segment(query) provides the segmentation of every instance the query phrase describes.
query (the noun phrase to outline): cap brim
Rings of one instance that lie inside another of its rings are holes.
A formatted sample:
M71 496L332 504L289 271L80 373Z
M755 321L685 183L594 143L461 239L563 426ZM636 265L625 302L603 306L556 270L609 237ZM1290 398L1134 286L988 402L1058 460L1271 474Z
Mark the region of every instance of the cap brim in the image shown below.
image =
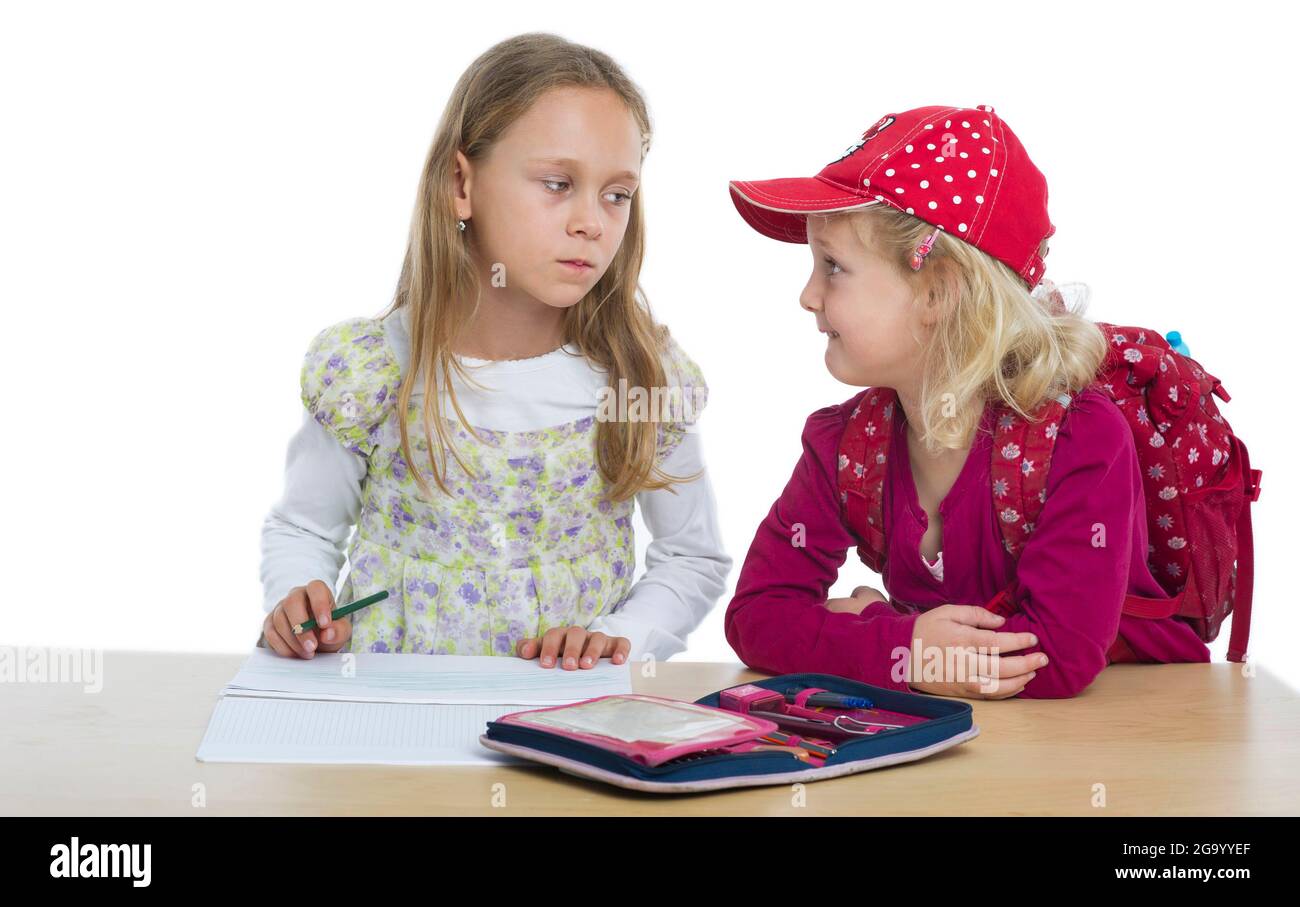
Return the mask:
M842 187L816 177L775 179L760 181L730 181L732 200L742 217L757 231L770 238L793 243L806 243L806 214L811 213L827 213L874 206L881 202L847 191Z

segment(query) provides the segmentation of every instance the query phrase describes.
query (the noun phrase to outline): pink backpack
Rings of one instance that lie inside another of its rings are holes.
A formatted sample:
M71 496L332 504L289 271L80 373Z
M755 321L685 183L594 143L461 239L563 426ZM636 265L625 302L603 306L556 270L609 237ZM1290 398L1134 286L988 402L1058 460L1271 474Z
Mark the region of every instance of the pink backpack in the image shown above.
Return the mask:
M1149 568L1171 599L1126 596L1122 613L1150 619L1176 617L1189 623L1205 643L1215 639L1226 616L1234 614L1227 659L1245 661L1253 587L1253 543L1249 504L1259 499L1261 472L1250 467L1247 449L1220 414L1213 397L1230 400L1220 381L1190 358L1177 352L1156 331L1099 323L1112 346L1093 385L1113 398L1131 428L1143 476L1149 539ZM1069 397L1045 402L1029 421L1000 408L993 439L991 480L1006 549L1017 558L1044 504L1046 479L1057 431L1068 409ZM863 562L879 573L884 566L883 490L896 396L891 388L871 388L863 393L845 429L839 446L838 477L843 520L861 541L857 551ZM1136 660L1123 639L1118 637L1107 654L1110 662ZM1006 589L985 607L1007 615L1015 607Z

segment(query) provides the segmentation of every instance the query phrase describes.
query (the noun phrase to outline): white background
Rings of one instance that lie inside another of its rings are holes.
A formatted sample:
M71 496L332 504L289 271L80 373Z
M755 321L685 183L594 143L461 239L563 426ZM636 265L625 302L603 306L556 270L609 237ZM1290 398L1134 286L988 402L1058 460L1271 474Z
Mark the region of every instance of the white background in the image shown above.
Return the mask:
M791 474L807 414L855 393L825 373L822 338L796 301L812 262L807 247L768 241L743 224L728 197L727 180L814 174L885 113L931 104L994 105L1049 178L1054 236L1047 276L1092 286L1091 317L1182 332L1193 353L1235 396L1223 411L1266 473L1255 515L1257 578L1252 660L1296 684L1294 559L1285 513L1294 510L1294 281L1297 151L1293 33L1265 5L1119 4L1056 9L1038 4L862 3L712 4L224 4L6 4L0 14L0 287L4 316L5 467L10 516L3 527L6 576L2 644L245 652L260 630L259 528L280 487L286 440L299 423L298 370L307 342L326 324L382 310L398 276L420 166L448 92L466 64L494 42L515 33L545 29L611 53L646 92L657 132L643 174L650 249L642 280L655 311L704 369L712 390L702 427L735 581L754 530ZM729 589L682 658L734 660L721 630ZM878 580L851 556L835 595ZM1226 628L1211 650L1223 659Z

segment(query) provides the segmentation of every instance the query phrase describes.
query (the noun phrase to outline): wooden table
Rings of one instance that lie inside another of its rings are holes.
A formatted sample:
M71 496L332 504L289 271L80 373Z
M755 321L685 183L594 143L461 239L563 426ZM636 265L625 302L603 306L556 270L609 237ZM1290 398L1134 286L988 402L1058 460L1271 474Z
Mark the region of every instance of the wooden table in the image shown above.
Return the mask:
M810 815L1183 815L1300 814L1300 696L1265 671L1244 677L1240 664L1112 665L1081 695L1071 700L972 701L979 737L923 761L807 785L800 791L784 786L685 796L644 795L588 782L542 767L404 767L197 763L194 757L219 692L246 656L108 652L103 655L103 690L93 695L70 683L0 683L0 813L11 815L184 815L540 814ZM734 663L659 663L655 678L633 677L636 691L687 699L761 676ZM191 805L200 784L205 806Z

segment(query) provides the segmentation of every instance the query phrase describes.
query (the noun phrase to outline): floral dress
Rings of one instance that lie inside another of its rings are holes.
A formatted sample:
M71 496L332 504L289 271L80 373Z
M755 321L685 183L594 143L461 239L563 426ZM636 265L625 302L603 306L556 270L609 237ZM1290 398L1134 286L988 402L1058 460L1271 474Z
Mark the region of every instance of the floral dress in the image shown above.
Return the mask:
M301 372L302 401L315 420L367 463L357 526L347 551L350 568L337 600L341 605L386 589L389 597L352 615L353 636L344 651L512 656L520 639L538 636L550 628L587 625L618 607L629 594L635 563L632 499L617 504L600 500L606 485L595 463L596 400L591 415L569 423L531 431L497 431L475 427L479 441L454 418L446 420L458 452L473 474L468 474L452 455L446 458L448 496L431 481L421 399L414 395L406 414L412 454L425 471L434 499L423 496L401 451L397 403L402 371L380 319L356 318L326 328L311 342ZM664 358L669 383L699 401L707 392L700 370L670 337ZM686 422L660 422L658 453L660 462L681 442Z

